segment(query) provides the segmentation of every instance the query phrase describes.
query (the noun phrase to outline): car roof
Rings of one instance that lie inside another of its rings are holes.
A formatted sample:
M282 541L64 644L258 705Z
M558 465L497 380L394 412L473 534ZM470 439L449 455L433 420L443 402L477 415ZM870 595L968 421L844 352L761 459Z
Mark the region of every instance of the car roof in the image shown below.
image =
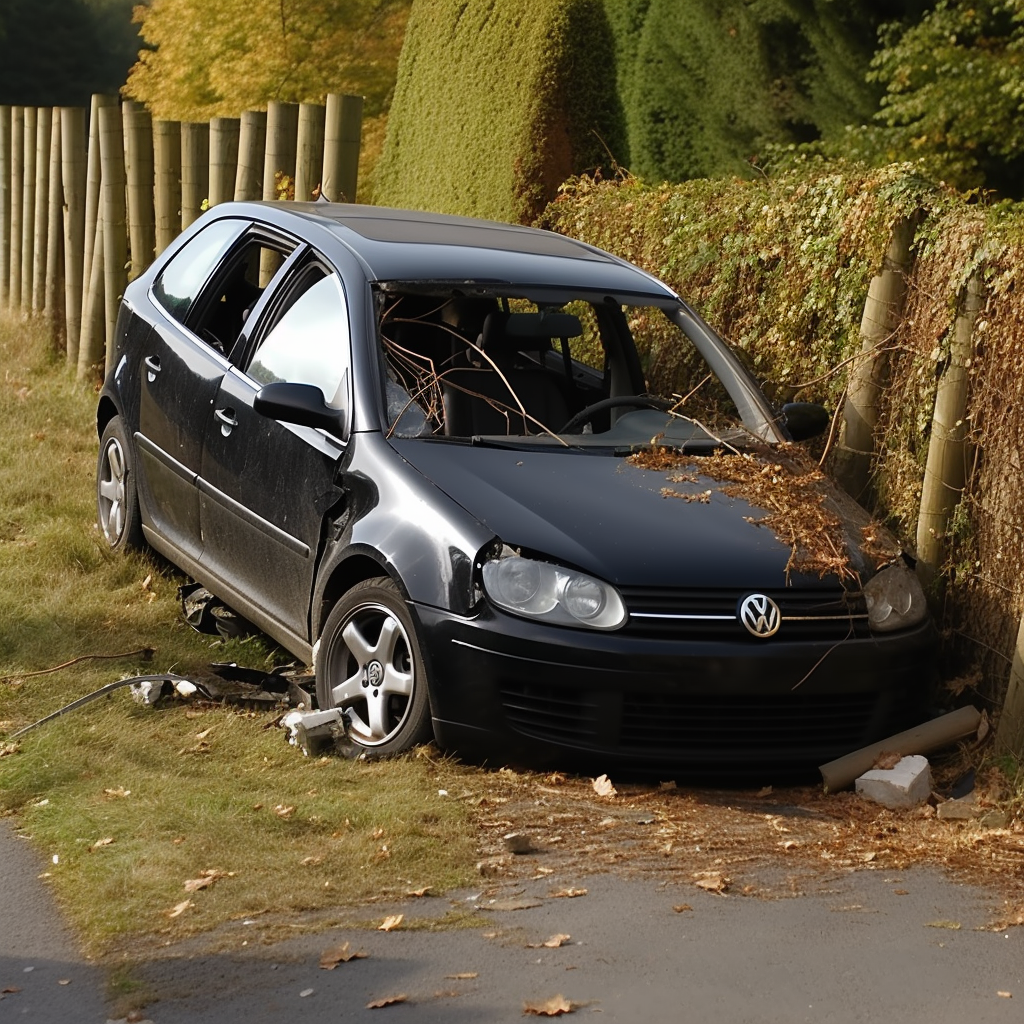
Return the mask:
M326 230L361 258L375 281L498 281L532 285L561 285L675 300L679 299L664 283L629 263L595 247L557 233L524 226L426 212L339 203L260 202L219 206L215 209L227 216L247 213L308 238L301 222Z

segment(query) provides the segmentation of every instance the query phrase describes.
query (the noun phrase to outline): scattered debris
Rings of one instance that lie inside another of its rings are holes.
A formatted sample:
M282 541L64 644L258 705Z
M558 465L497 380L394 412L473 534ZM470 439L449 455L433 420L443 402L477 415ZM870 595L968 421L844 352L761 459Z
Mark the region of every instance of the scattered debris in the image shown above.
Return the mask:
M61 664L45 669L30 672L26 672L0 678L0 682L8 682L15 679L23 680L53 673L63 670L85 661L96 660L125 660L133 658L139 658L144 662L150 662L156 650L147 646L133 651L114 654L96 654L79 656Z
M919 806L927 801L931 793L932 785L929 761L921 755L912 755L900 758L892 767L871 769L855 780L855 789L860 796L892 809L901 809ZM891 763L891 755L885 762Z
M533 852L534 848L531 838L528 834L519 832L512 832L506 834L503 839L505 847L510 853L517 855L524 855Z
M826 793L838 792L851 784L860 776L871 769L876 759L883 751L898 750L905 755L926 754L976 733L981 716L977 709L968 705L916 727L860 749L819 767Z
M301 709L290 711L281 718L280 726L288 730L288 743L301 749L304 756L319 756L331 748L345 743L347 736L347 725L344 711L338 707L322 711L305 711Z
M964 797L947 800L937 805L937 817L941 820L970 820L977 816L980 812L975 795L972 793Z

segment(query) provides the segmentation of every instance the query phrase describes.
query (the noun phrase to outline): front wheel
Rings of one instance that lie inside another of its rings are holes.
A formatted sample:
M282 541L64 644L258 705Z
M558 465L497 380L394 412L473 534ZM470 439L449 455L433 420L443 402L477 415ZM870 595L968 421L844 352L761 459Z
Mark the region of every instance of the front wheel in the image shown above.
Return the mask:
M135 485L131 449L121 417L115 416L109 421L101 437L96 479L97 493L97 519L100 530L110 549L117 551L142 548L143 538L137 491Z
M432 738L426 677L411 615L395 582L387 577L362 581L346 593L333 608L323 629L316 660L316 686L320 708L342 707L348 712L348 736L355 744L381 755L397 754Z

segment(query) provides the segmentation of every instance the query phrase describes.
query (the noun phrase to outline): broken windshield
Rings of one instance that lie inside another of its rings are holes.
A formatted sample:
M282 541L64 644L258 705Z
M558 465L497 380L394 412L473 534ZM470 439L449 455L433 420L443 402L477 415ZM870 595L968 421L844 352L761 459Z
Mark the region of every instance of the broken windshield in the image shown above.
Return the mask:
M487 441L518 444L620 449L657 442L677 446L741 443L752 435L765 441L779 440L769 405L737 360L720 339L681 303L646 303L603 295L553 296L549 290L452 289L432 291L390 285L378 291L379 335L385 365L386 428L389 436Z

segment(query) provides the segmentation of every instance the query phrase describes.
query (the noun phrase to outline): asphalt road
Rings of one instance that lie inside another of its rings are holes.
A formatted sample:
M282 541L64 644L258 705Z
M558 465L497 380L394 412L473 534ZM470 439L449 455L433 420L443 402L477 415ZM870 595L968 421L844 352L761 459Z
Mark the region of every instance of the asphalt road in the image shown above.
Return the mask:
M952 1024L1020 1021L1024 999L1024 928L995 932L980 929L1000 914L997 894L954 884L938 872L864 870L823 876L816 891L780 900L707 893L686 885L605 875L552 876L488 892L477 890L367 911L368 920L403 911L411 918L445 914L454 902L477 911L484 927L439 932L362 929L300 935L271 947L258 944L254 923L237 922L219 938L231 952L211 955L182 948L173 956L145 963L136 973L153 997L145 1012L157 1024L268 1024L281 1021L323 1022L353 1019L484 1024L523 1020L524 1003L542 1004L559 994L572 1004L574 1017L610 1021L794 1024L798 1022L879 1022ZM30 847L0 822L0 987L21 989L0 997L0 1021L104 1022L101 970L82 962L37 876L43 868ZM317 965L324 950L345 940L368 956L325 970ZM571 886L588 889L584 897L551 899L549 892ZM572 936L556 949L538 945L557 934ZM371 1009L367 1003L401 995L406 1001ZM508 910L509 900L538 905Z

